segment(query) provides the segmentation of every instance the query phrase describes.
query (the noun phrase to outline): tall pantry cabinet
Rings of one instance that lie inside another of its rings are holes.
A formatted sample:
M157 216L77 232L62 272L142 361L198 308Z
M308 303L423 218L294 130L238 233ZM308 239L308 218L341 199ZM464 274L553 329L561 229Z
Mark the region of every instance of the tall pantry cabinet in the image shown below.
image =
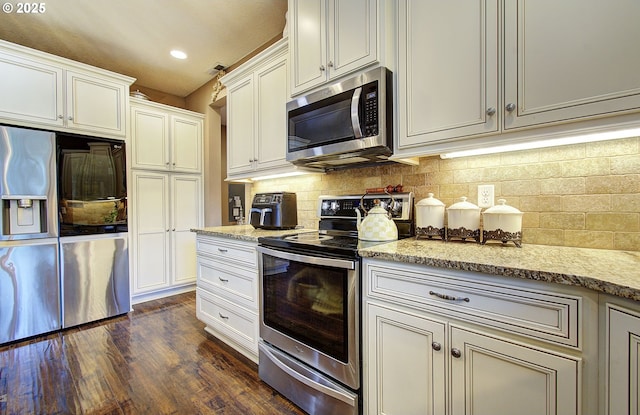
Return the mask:
M131 98L131 164L132 168L130 216L132 220L132 297L134 303L153 298L157 298L193 289L196 279L196 241L191 229L202 227L204 222L203 203L202 153L203 141L203 114L196 113L138 99Z

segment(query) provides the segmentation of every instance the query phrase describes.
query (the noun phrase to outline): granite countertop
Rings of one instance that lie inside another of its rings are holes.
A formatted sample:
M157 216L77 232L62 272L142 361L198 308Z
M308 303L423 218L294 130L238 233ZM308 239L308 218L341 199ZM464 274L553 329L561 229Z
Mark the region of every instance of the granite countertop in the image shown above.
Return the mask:
M230 226L207 227L203 228L191 229L191 231L201 235L205 235L217 237L225 237L231 239L253 242L258 242L258 237L277 236L282 236L291 234L295 234L303 232L313 232L317 230L300 228L287 230L274 230L256 229L249 225L232 225Z
M585 287L600 292L634 300L640 301L640 252L534 245L523 244L521 249L511 244L491 244L483 245L467 242L444 242L440 240L419 240L409 238L358 250L362 257L425 265L444 268L535 280Z

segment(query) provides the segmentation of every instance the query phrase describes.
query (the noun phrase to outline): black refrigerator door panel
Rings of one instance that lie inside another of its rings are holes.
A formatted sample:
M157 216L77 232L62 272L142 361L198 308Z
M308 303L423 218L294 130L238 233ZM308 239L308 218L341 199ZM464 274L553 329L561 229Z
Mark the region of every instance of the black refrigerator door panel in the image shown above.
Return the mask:
M56 330L61 327L60 318L60 298L58 274L58 239L42 239L20 242L0 242L0 344L29 337Z

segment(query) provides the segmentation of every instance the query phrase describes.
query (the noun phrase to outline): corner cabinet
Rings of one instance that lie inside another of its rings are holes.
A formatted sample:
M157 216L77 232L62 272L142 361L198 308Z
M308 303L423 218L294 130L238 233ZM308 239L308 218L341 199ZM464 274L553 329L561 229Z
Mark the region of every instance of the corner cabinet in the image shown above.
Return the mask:
M391 2L376 0L352 0L348 1L328 0L289 0L290 56L292 68L291 89L293 96L324 84L331 80L373 64L379 63L384 59L385 35L385 20L391 13L387 12L386 7L392 7Z
M250 359L258 363L259 322L258 317L258 273L256 243L198 234L197 239L197 270L196 317L206 324L206 331L219 338Z
M227 180L235 180L251 178L262 174L279 173L296 168L286 160L287 125L286 116L286 104L290 97L288 86L289 68L287 54L288 46L287 39L282 39L222 78L227 90Z
M561 288L551 291L538 282L520 281L506 284L498 278L474 273L452 272L435 268L369 259L364 259L363 345L365 370L363 374L365 413L370 415L393 414L508 414L543 415L552 414L597 415L597 387L588 379L597 378L597 334L583 322L597 319L597 296L586 290L577 295Z
M202 133L203 115L151 102L132 99L131 112L131 146L133 150L131 156L133 161L131 170L130 213L132 285L132 298L134 303L195 289L196 277L196 241L191 229L204 226L204 194L202 172ZM164 157L171 142L180 150L176 153L190 152L183 157L174 156L175 164L166 162Z
M398 5L397 35L398 67L398 137L395 154L400 157L442 153L447 151L530 140L581 130L585 132L613 128L618 124L638 122L629 115L640 111L640 54L628 52L636 49L635 42L640 36L640 3L616 0L605 5L596 0L579 1L573 0L560 3L491 0L464 5L426 0L401 0ZM605 31L587 30L594 26L607 27ZM548 18L552 9L553 19Z
M0 40L0 121L0 122L59 131L64 131L110 138L125 138L127 134L127 112L129 87L135 79L86 65Z

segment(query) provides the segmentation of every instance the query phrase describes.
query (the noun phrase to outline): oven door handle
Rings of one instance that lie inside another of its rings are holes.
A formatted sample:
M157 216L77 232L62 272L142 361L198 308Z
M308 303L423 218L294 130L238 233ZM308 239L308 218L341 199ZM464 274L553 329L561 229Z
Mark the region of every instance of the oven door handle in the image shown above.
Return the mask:
M305 385L326 395L330 396L343 402L355 408L356 403L353 397L338 390L325 385L308 378L291 367L284 362L280 360L281 359L265 347L261 347L261 351L268 357L271 362L277 366L285 373Z
M261 246L256 247L257 251L266 254L279 258L298 262L344 269L353 270L357 267L355 261L340 259L306 255L277 250Z

